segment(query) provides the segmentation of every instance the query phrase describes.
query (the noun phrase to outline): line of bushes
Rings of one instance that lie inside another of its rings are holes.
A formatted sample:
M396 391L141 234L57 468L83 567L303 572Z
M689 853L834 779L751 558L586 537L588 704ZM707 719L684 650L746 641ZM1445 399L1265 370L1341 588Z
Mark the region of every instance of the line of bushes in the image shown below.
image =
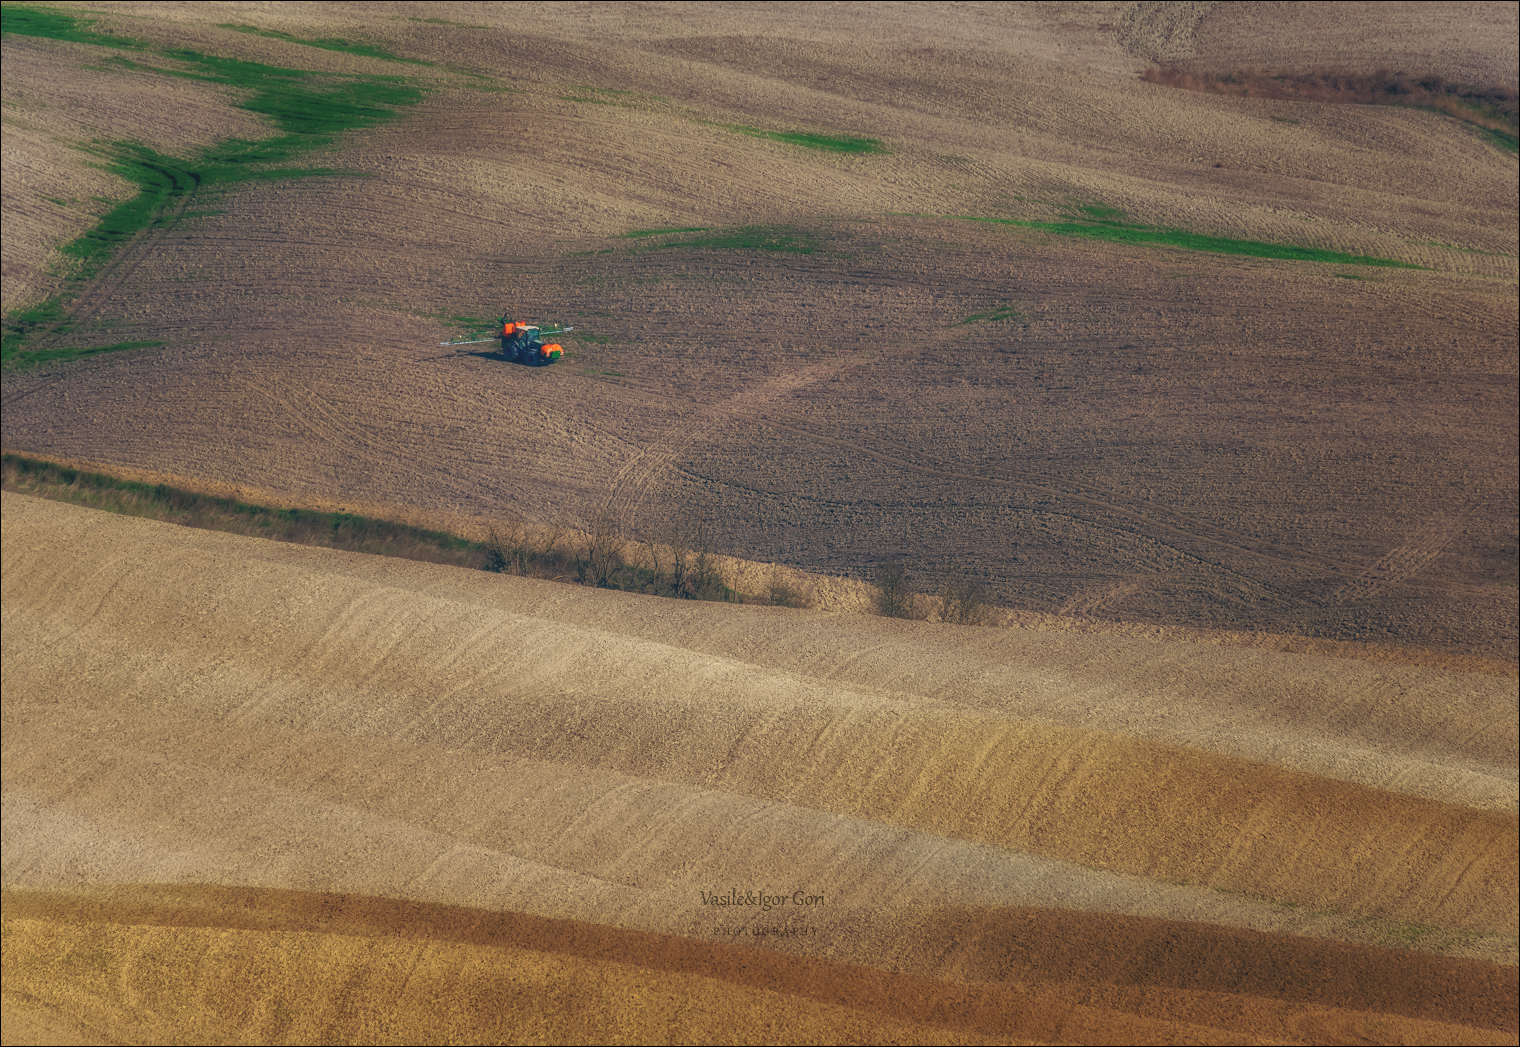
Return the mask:
M1520 99L1514 90L1503 87L1484 87L1451 81L1437 74L1420 75L1383 69L1372 72L1321 70L1298 72L1270 72L1254 69L1226 72L1194 72L1168 67L1147 69L1141 77L1148 82L1182 89L1285 101L1310 101L1349 104L1390 105L1436 110L1479 128L1503 148L1515 153L1520 132Z
M189 491L168 485L125 480L102 473L83 471L6 451L0 464L0 484L4 489L131 516L273 540L468 567L482 566L485 558L482 544L442 532L344 512L325 512L296 508L271 508Z
M448 533L345 512L272 508L174 487L121 479L104 473L85 471L8 451L0 464L0 486L8 490L111 512L253 537L366 553L673 598L810 607L811 593L777 569L761 594L743 594L734 587L717 548L716 530L710 521L673 525L660 541L637 541L624 537L610 514L601 514L585 529L562 523L534 529L512 514L482 542Z
M963 574L950 576L935 593L921 591L918 581L900 561L888 561L877 572L875 610L880 616L912 620L924 620L932 616L942 623L965 625L987 625L995 609L981 580Z
M602 512L582 531L561 522L541 528L531 528L519 516L508 516L502 528L493 528L486 544L485 570L553 580L572 580L587 586L675 598L746 603L745 597L730 585L714 547L714 530L705 520L685 530L676 526L664 541L635 541L625 537L613 516Z
M612 515L604 512L583 528L562 521L538 528L511 513L480 542L450 533L350 513L267 507L162 484L150 484L82 470L8 451L0 464L0 486L7 490L116 513L240 535L671 598L803 608L814 606L815 594L810 585L777 565L754 593L737 589L728 558L719 552L719 528L710 520L682 514L655 539L635 539L624 535ZM994 610L982 581L963 576L951 578L934 594L924 593L903 564L891 561L877 573L874 610L882 616L968 625L988 625Z

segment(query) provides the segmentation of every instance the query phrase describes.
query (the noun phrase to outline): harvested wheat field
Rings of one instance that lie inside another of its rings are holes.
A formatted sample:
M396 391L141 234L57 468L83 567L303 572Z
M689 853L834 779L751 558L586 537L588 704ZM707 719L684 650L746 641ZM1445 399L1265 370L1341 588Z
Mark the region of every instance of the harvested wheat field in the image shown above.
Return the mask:
M184 527L3 493L4 1042L1331 1042L1512 1043L1520 1032L1520 718L1517 568L1520 168L1499 124L1517 86L1515 4L516 5L111 3L4 8L4 449L266 505L358 512L481 535L508 522L613 534L652 549L701 525L724 554L812 576L815 608L675 600ZM1449 110L1228 94L1241 69L1260 79L1399 72L1459 93ZM892 563L929 591L973 579L1000 607L994 628L851 613ZM559 364L528 368L477 342L500 314L573 326ZM1142 80L1160 66L1215 90Z

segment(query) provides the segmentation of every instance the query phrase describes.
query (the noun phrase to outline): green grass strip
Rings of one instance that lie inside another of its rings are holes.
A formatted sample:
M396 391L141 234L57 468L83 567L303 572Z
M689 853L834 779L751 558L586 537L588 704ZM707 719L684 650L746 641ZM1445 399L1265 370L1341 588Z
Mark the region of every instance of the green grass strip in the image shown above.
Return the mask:
M1477 128L1495 143L1512 154L1520 154L1520 138L1514 134L1504 130L1484 127Z
M771 131L745 125L729 124L719 124L724 128L746 135L823 151L852 154L885 154L889 152L880 140L864 137L837 137L805 132L789 132Z
M3 335L0 339L0 366L8 366L23 349L26 341L35 331L46 330L65 335L73 328L61 297L54 297L29 308L16 310L6 316Z
M145 348L157 348L167 344L160 340L135 340L101 346L87 347L70 347L42 350L34 350L27 353L26 360L28 364L37 364L78 359L105 353Z
M1061 235L1137 244L1158 244L1196 251L1264 258L1352 265L1417 269L1425 268L1415 264L1371 256L1352 255L1323 249L1210 236L1180 230L1104 221L1098 222L1069 221L1045 222L975 216L951 215L945 217L1040 230Z
M995 322L1003 320L1021 320L1026 318L1022 310L1014 306L1005 306L983 314L973 314L959 321L951 326L959 326L979 322Z

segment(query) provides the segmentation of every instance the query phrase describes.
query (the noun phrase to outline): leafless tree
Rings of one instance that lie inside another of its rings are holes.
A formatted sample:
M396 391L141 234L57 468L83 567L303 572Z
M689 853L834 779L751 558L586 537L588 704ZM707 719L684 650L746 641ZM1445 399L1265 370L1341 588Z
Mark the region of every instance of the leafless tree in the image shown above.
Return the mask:
M940 620L947 623L966 625L984 625L990 616L991 610L983 583L979 579L957 576L947 581L941 592L939 611Z
M902 563L898 561L889 561L878 571L876 581L878 590L876 605L877 613L885 617L909 619L921 619L926 616L920 611L917 590L914 580Z

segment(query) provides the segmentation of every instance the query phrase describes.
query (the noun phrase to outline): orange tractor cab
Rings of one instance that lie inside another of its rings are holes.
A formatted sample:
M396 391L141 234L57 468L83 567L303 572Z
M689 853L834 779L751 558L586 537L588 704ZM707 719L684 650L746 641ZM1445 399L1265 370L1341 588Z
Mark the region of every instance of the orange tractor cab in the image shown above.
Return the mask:
M545 333L535 326L502 317L500 354L506 359L529 365L541 365L553 363L563 356L563 348L559 343L545 342ZM551 336L571 329L566 328L546 333Z

